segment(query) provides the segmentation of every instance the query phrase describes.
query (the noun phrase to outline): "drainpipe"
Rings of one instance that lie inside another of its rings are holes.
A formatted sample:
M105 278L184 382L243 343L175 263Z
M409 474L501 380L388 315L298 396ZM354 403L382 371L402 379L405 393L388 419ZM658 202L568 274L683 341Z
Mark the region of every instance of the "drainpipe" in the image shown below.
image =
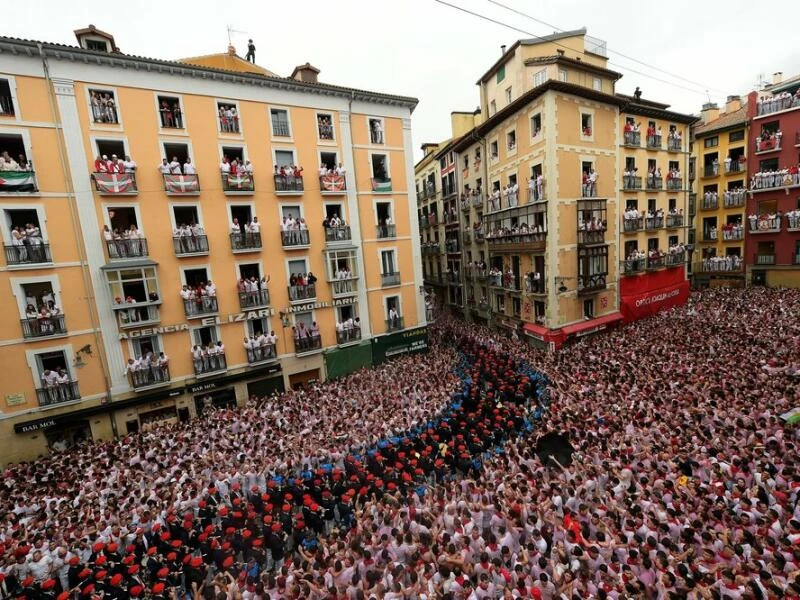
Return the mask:
M111 403L111 385L109 377L109 366L107 361L105 347L100 332L100 323L86 254L80 222L77 216L77 198L72 183L72 179L66 156L65 143L63 137L63 127L56 106L56 100L48 62L41 43L36 43L42 63L43 73L46 79L51 117L55 126L57 136L56 141L65 187L70 203L70 211L71 223L78 250L80 265L84 286L87 292L87 302L94 339L101 365L106 391L106 402ZM109 411L112 433L114 437L118 437L118 431L113 411Z

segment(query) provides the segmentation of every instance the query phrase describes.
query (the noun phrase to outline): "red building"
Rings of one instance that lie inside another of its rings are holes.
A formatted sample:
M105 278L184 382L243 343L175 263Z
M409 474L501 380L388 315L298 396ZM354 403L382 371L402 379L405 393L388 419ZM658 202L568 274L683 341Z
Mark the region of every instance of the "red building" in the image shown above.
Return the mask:
M800 287L800 164L800 75L786 81L774 83L760 93L751 91L748 101L748 117L751 122L749 141L750 147L748 165L749 191L747 203L747 222L745 238L745 260L748 280L755 285Z

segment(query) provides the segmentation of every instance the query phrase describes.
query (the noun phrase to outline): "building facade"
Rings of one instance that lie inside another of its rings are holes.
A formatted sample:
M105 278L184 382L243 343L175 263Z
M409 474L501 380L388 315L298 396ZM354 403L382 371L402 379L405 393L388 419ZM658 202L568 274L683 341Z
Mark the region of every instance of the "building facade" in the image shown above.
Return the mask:
M746 277L749 283L757 285L800 287L800 75L786 80L778 72L771 84L759 94L752 92L748 99L748 116L751 121L748 139L752 160L748 161L748 174L750 181L750 193L747 200L747 230L745 250Z
M724 110L721 114L716 104L710 103L703 106L701 121L694 128L694 161L698 185L695 202L695 248L693 264L693 279L696 287L744 284L745 264L746 207L748 183L749 132L748 105L742 103L738 96L729 96Z
M481 104L473 129L463 133L453 130L454 141L436 155L447 159L439 168L452 164L446 155L450 147L456 152L454 176L459 197L453 206L443 205L446 222L459 215L464 294L468 316L528 337L532 343L557 345L645 312L672 305L686 295L684 242L688 192L681 179L688 166L688 125L694 117L667 111L669 106L615 93L615 83L622 75L608 69L604 43L579 30L514 43L479 80ZM664 169L660 188L636 190L624 188L624 167L628 159ZM663 129L662 145L625 143L626 122L644 117ZM652 207L651 228L623 232L624 208L629 201L644 214ZM640 271L625 273L625 250L652 249L652 260ZM621 312L621 277L634 279L626 297L641 310ZM672 271L678 275L655 277L655 271ZM440 250L449 261L457 255ZM666 216L672 209L674 213L668 228ZM670 168L678 177L667 177ZM680 144L668 142L680 136Z
M148 426L152 422L190 418L210 404L222 406L343 373L383 357L424 347L425 318L418 222L414 215L410 115L417 100L318 83L318 70L306 63L282 78L229 52L170 63L120 54L111 36L92 27L76 32L79 48L0 38L4 58L0 80L0 149L32 163L32 170L3 171L0 185L5 261L0 277L5 278L2 362L20 376L3 380L2 435L14 441L6 461L35 456L54 442L107 437ZM50 300L57 306L34 316L27 304L47 307ZM52 379L61 367L64 384Z

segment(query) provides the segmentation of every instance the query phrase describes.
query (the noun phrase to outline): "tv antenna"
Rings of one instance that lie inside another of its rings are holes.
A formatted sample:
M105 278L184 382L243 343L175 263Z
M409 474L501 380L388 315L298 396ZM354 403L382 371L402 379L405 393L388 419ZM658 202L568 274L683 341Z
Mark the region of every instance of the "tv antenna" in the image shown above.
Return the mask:
M232 25L227 25L227 29L228 41L229 45L232 45L232 35L230 34L234 33L247 34L247 32L242 31L233 29Z

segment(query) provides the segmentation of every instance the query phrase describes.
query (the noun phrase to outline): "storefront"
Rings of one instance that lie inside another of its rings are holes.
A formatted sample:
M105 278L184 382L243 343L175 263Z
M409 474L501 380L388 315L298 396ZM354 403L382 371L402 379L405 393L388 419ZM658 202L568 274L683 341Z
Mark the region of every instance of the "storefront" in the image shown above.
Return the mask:
M320 381L320 369L312 369L289 375L289 381L291 389L296 390L307 387L315 383Z
M688 301L690 284L685 278L685 272L683 268L673 268L643 274L635 276L623 277L620 281L620 309L626 323L647 317L668 309L684 305Z
M618 312L591 319L585 320L581 322L566 326L561 328L561 333L563 342L580 339L587 336L602 332L617 326L623 321L623 315Z
M428 347L428 328L424 326L418 328L406 330L400 332L372 338L372 358L373 364L378 365L388 359L401 355L427 351Z
M193 401L197 416L201 416L205 411L212 408L221 409L233 408L237 404L235 391L234 387L227 387L219 389L206 389L201 386L192 386L198 388L203 388L200 393L193 395Z
M282 394L285 390L285 386L283 377L276 377L272 376L247 383L247 391L248 397L256 397L261 398L270 396L274 394Z
M332 349L325 352L324 356L327 375L327 379L333 379L344 376L358 370L363 367L368 367L372 365L372 344L369 341L359 344L347 347Z
M525 322L523 326L524 339L533 347L544 349L546 348L552 350L560 346L563 342L563 335L561 330L551 330L543 326Z

